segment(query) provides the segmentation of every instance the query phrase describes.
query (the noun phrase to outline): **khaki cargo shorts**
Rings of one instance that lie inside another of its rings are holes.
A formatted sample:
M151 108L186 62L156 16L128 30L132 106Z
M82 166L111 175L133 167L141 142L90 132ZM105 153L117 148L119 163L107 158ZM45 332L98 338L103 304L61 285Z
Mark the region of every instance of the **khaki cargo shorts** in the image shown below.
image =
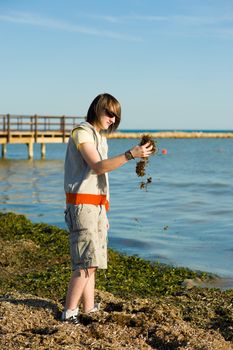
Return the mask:
M107 269L107 219L105 206L101 205L83 204L76 205L68 204L65 211L65 220L70 232L70 248L72 268L73 271L77 269L86 269L92 267L97 267L101 269Z

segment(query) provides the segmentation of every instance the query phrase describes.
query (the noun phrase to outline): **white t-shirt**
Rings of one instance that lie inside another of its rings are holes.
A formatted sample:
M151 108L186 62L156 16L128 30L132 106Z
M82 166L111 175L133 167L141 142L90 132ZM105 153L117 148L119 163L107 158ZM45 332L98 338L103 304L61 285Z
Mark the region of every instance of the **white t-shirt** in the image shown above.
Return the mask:
M90 142L90 143L94 143L94 140L92 135L88 132L87 131L80 128L78 128L74 130L72 134L72 137L74 141L77 146L83 143ZM100 134L96 132L96 133L98 137L101 136L97 134Z
M78 128L74 130L72 134L72 137L77 147L78 148L80 144L85 143L95 143L93 136L86 130L81 128ZM100 145L102 157L105 159L107 158L108 147L106 139L106 137L101 135L100 133L95 130L95 135L96 135L98 140L98 144Z

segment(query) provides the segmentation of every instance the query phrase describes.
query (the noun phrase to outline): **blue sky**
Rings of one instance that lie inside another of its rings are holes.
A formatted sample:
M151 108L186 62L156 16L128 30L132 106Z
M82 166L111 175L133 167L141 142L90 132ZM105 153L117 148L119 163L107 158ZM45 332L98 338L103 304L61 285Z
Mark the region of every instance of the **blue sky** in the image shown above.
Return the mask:
M85 115L93 98L101 92L110 92L122 103L122 121L121 128L178 129L233 129L233 0L59 0L0 0L0 41L1 45L0 64L0 113L24 114L71 115Z

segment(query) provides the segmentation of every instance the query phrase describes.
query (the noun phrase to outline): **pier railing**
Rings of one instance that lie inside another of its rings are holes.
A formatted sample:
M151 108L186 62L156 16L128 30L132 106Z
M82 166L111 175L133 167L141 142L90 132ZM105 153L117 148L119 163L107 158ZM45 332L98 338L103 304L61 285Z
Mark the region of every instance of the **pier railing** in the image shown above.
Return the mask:
M6 143L10 143L12 138L21 137L30 137L35 140L32 141L37 142L39 137L43 135L49 137L53 137L56 135L62 137L64 142L71 129L76 125L80 123L80 121L84 120L84 117L76 116L43 116L35 115L31 116L27 115L13 115L7 114L5 115L0 115L0 137L6 139Z

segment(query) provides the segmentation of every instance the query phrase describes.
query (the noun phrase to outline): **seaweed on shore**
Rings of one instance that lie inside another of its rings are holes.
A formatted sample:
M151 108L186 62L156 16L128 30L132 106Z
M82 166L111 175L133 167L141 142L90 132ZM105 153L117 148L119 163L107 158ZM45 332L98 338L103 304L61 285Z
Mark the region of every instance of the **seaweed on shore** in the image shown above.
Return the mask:
M149 162L149 158L148 157L144 157L139 161L137 162L136 167L136 174L139 176L137 177L142 177L146 176L146 168ZM139 144L141 146L149 142L150 142L150 145L152 145L152 154L156 154L158 151L157 142L153 139L151 135L147 134L143 134L141 140ZM148 176L146 180L147 181L142 181L140 184L140 188L143 189L143 188L147 189L147 185L151 183L152 181L152 177L150 176Z
M0 290L13 290L24 291L45 297L51 297L55 299L59 299L64 297L70 276L70 262L68 236L67 231L47 224L34 224L24 216L11 213L4 214L0 213L0 232L2 248L0 264L4 267L0 273ZM108 254L109 259L107 271L103 270L98 271L97 278L97 288L110 292L120 296L127 296L132 295L144 297L155 297L161 295L169 295L180 292L184 290L182 283L185 279L193 279L199 275L204 278L206 274L200 274L185 268L174 268L173 266L165 265L156 262L152 263L135 256L127 256L109 249Z

